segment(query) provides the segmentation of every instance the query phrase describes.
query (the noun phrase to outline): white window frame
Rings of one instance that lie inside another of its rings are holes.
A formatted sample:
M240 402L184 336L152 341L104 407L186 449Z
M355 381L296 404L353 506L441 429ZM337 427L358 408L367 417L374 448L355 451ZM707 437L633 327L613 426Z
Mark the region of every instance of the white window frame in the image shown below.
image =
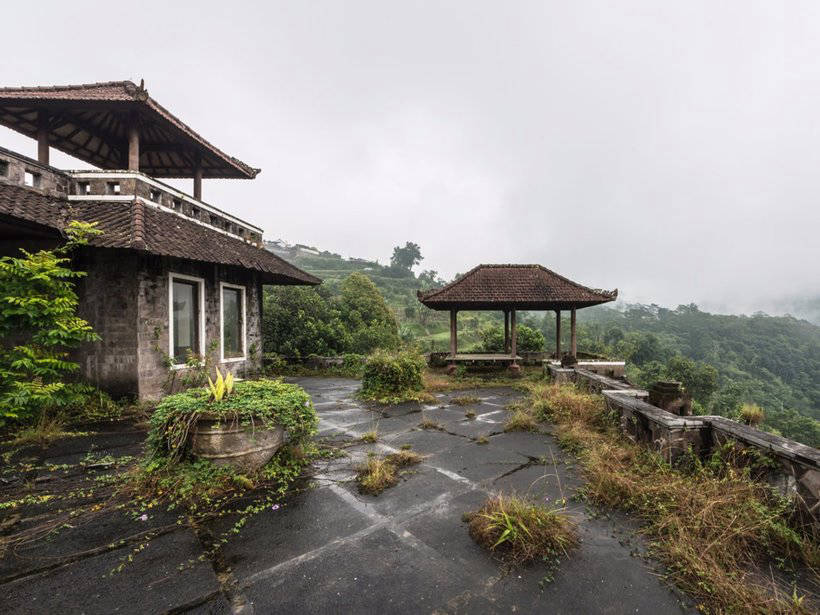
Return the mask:
M220 360L224 363L243 361L247 360L247 303L246 298L247 294L245 286L223 282L219 283L219 308L220 330ZM242 324L241 331L242 356L225 358L224 337L224 295L223 288L236 289L240 291L241 311Z
M199 353L200 357L205 357L205 280L201 278L173 272L169 272L168 279L168 311L169 333L169 354L171 361L175 361L174 352L173 302L173 281L176 279L196 283L199 288ZM171 369L182 369L187 367L186 363L182 363L178 364L174 363Z

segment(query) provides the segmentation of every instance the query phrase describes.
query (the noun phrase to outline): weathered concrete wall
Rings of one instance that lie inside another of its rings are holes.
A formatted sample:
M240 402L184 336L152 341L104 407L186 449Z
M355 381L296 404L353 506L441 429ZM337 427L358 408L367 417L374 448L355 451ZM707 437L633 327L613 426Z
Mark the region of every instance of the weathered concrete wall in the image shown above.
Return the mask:
M169 315L168 294L169 272L203 278L205 286L205 347L210 359L223 370L227 369L238 377L248 377L261 370L261 287L257 273L235 268L149 255L141 255L138 280L138 295L139 313L137 326L138 336L137 350L140 374L139 383L139 396L143 399L155 399L177 388L188 370L168 368L169 342ZM224 282L244 286L246 290L247 338L247 360L224 362L220 361L220 282Z
M772 461L765 468L766 474L763 478L780 493L796 499L803 510L810 514L815 523L820 524L820 450L754 428L720 416L698 416L682 417L653 406L645 401L646 391L632 388L628 383L599 375L584 369L575 369L571 377L565 369L549 365L549 371L556 381L574 381L586 389L602 393L608 408L619 416L621 429L630 439L657 451L669 462L675 461L690 450L704 457L727 442L733 442L737 448L754 450Z
M0 183L5 183L21 186L25 185L24 179L27 171L36 176L37 185L30 188L49 195L66 195L71 189L72 181L70 176L48 165L44 165L33 159L0 147L0 162L5 162L5 172L0 172Z
M90 382L106 390L115 396L132 395L137 392L138 373L137 354L137 303L136 299L137 259L134 252L122 250L102 250L85 248L75 254L74 265L78 270L87 272L86 276L78 280L76 288L79 299L79 315L88 321L101 338L98 342L83 345L73 353L73 358L80 363L82 376Z

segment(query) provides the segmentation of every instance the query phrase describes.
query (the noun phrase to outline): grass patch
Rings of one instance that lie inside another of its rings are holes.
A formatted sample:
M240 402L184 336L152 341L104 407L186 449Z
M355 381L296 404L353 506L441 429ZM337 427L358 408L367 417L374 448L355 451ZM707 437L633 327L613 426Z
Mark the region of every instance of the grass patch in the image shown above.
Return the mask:
M427 430L434 429L441 430L442 428L440 424L428 418L424 418L418 425L419 428Z
M474 396L462 396L458 397L451 398L451 403L458 406L462 406L473 405L481 402L481 398Z
M374 429L367 432L362 435L360 439L362 442L369 443L374 443L378 441L378 431Z
M15 434L13 438L3 443L14 447L37 446L45 447L52 442L61 438L87 436L90 432L74 432L65 430L65 424L61 419L42 416L36 424L22 429Z
M489 439L485 436L481 436L475 440L476 444L483 445L487 444L489 443Z
M551 562L562 556L566 556L571 548L577 545L578 541L575 525L561 509L544 507L519 497L499 495L487 500L480 509L465 516L469 529L470 536L481 546L491 551L496 558L510 565L520 565L539 560Z
M422 462L423 457L419 454L406 449L398 452L382 457L371 456L359 469L356 480L360 492L371 495L378 495L386 489L397 484L400 476L399 470Z
M470 420L475 419L476 415L476 414L474 411L470 410L466 412L465 413L465 417Z
M538 422L531 412L521 408L516 408L511 411L511 413L504 426L504 432L517 431L538 431Z
M668 578L696 600L701 611L713 613L740 612L792 613L809 612L817 605L807 606L799 590L775 580L769 568L779 568L786 577L800 565L816 576L820 565L820 548L811 527L800 524L794 503L779 496L766 484L755 479L751 466L737 465L721 449L705 461L693 456L675 468L656 453L623 439L600 397L577 391L573 385L530 384L530 403L535 413L556 423L559 441L579 456L586 480L582 494L592 504L629 511L641 519L651 542L651 553L667 565Z

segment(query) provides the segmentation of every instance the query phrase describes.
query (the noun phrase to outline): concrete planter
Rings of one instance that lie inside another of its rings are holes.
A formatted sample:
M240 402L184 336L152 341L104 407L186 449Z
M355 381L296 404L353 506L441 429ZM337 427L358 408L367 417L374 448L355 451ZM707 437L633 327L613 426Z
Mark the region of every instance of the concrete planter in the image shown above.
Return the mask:
M272 429L263 428L260 419L258 427L240 425L237 421L221 419L208 415L202 415L198 419L190 435L192 452L195 457L206 459L217 465L224 466L229 465L241 470L250 471L260 469L281 447L285 441L285 430L279 426Z

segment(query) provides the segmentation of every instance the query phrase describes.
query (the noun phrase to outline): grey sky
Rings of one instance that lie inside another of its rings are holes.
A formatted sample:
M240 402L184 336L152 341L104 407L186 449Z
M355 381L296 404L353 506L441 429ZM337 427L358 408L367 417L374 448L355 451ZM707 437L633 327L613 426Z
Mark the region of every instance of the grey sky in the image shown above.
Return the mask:
M392 246L410 240L421 244L425 266L449 276L481 262L539 262L595 287L620 287L622 299L675 305L692 301L733 310L772 309L772 298L820 294L820 120L820 5L814 2L477 2L314 2L163 2L159 3L65 2L15 3L4 7L2 85L40 85L144 78L150 94L219 147L264 171L255 181L205 181L203 198L265 228L266 238L306 243L348 255L388 259ZM0 144L34 154L34 142L0 128ZM57 165L77 167L65 157L53 156Z

